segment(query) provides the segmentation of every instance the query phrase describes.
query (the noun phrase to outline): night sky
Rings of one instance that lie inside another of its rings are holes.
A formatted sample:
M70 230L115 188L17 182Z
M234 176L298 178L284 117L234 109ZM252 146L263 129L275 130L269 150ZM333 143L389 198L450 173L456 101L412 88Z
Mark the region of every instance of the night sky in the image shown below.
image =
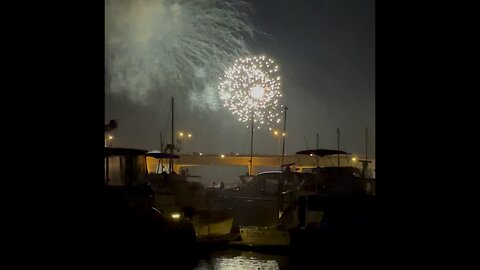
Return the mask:
M337 128L340 128L340 148L345 151L364 155L365 151L365 128L368 128L368 154L373 157L375 150L375 0L332 0L328 1L314 0L259 0L251 2L251 19L256 30L253 37L248 40L249 49L254 54L264 54L275 60L280 67L279 72L282 77L283 104L288 105L287 126L286 154L293 154L298 151L316 147L316 133L319 133L319 147L337 149ZM193 137L181 152L226 153L250 154L250 129L238 121L226 110L222 108L218 110L200 109L191 105L185 94L180 91L175 94L175 132L182 131L193 133ZM163 92L152 93L145 105L128 99L124 94L110 94L107 83L105 99L105 122L111 119L119 119L119 129L114 131L113 146L139 148L149 150L160 148L160 133L168 134L167 141L170 142L170 124L169 113L171 96ZM277 140L267 129L255 133L254 142L254 154L281 154L281 149ZM284 128L282 123L277 129Z

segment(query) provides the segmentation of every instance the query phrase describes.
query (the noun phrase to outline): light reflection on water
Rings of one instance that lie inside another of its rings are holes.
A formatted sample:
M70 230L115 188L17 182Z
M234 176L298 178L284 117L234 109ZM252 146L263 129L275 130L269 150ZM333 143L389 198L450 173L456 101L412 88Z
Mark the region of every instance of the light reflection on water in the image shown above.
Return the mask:
M222 252L212 253L208 259L201 260L198 265L193 269L198 270L237 270L244 269L248 270L251 269L282 270L286 269L287 260L287 256L249 252L230 250Z

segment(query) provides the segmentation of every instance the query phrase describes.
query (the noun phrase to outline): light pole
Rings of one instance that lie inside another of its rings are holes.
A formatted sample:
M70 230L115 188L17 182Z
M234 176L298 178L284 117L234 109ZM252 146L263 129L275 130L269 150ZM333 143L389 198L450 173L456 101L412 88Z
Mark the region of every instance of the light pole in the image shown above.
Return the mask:
M184 133L180 131L179 134L180 139L178 139L176 140L177 144L177 151L180 152L180 151L182 147L183 146L181 146L184 135Z
M189 141L192 137L192 135L190 132L187 136L187 137L185 140L185 145L187 141L188 138Z
M182 131L180 131L179 134L180 139L177 139L177 145L178 151L179 153L182 147L182 142L183 144L183 148L186 148L187 143L187 139L188 140L192 138L192 134L190 133L186 133Z
M281 152L280 139L281 139L280 132L276 130L273 133L273 134L277 139L277 151L278 151L277 153Z
M281 165L282 172L279 185L278 184L277 199L277 211L279 219L281 217L283 213L282 194L284 187L284 175L283 171L285 146L286 128L287 112L288 108L286 105L284 108L284 126L282 135L283 139Z
M283 167L284 163L285 141L286 133L286 129L287 113L288 108L286 105L284 108L284 127L282 135L283 137L282 155L282 160L281 164Z
M251 124L251 144L250 159L249 161L250 165L249 170L249 174L250 176L253 175L253 141L254 123L254 112L252 109Z
M253 104L251 112L251 145L250 162L250 166L249 175L253 175L253 142L254 122L254 112L258 105L258 101L262 100L262 97L263 99L265 93L265 89L258 85L256 85L251 88L250 89L250 95L253 100L252 101Z

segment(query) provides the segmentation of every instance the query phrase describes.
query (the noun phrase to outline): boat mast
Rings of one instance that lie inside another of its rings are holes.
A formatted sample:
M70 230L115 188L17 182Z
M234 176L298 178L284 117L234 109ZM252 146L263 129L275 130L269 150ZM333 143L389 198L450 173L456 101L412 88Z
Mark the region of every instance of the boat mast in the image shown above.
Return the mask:
M316 133L316 149L319 149L319 133ZM318 155L316 155L316 167L318 167Z
M285 144L286 130L287 112L288 108L286 105L284 108L284 126L282 135L283 137L282 153L281 162L281 166L285 165L284 164L284 160Z
M159 160L158 158L157 169L156 173L162 173L163 171L163 160L161 157ZM160 152L163 152L163 144L162 133L160 130ZM158 166L160 166L160 170L159 171Z
M366 177L368 165L368 130L366 126L365 130L366 134L366 138L365 145L366 146L365 151L365 159L362 163L362 170L361 177Z
M169 168L169 173L171 173L173 169L173 157L174 139L174 100L173 96L171 100L172 114L172 119L171 126L172 124L171 137L171 144L170 151Z
M254 123L254 112L252 108L251 125L251 144L250 159L249 163L250 161L249 175L253 175L253 141Z

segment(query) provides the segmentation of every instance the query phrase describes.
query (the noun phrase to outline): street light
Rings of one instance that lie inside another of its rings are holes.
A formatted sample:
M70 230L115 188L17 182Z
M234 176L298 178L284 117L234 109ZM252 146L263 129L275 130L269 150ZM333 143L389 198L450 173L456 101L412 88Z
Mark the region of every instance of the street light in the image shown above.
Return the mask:
M281 136L280 138L280 132L276 130L273 132L273 133L276 138L277 136L277 140L278 146L277 144L277 149L280 153L281 150L280 143Z
M105 147L112 147L112 140L115 138L111 135L107 135L109 136L105 139Z
M190 133L186 133L182 131L180 131L179 134L180 139L177 139L177 143L178 153L181 150L182 146L181 147L183 141L183 148L187 147L186 146L187 140L192 138L192 134Z

